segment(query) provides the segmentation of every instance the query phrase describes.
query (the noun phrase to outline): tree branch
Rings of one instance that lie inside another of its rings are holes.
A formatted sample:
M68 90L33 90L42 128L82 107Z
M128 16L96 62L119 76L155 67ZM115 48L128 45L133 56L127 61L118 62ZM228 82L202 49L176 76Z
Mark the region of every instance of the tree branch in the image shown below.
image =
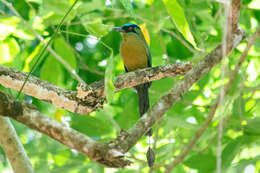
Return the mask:
M105 99L104 86L104 82L103 80L95 82L84 89L84 87L79 87L78 92L64 89L58 87L48 82L40 80L38 77L30 76L22 92L26 94L51 103L58 107L63 108L72 112L83 114L87 114L95 110L103 105ZM135 86L143 83L168 77L173 77L184 74L191 69L191 63L177 63L175 64L169 64L164 66L160 66L152 68L143 69L121 75L116 78L115 83L116 91ZM18 71L4 66L0 64L0 84L7 88L12 88L16 90L19 90L23 83L26 77L27 73Z
M73 129L69 127L67 127L63 124L51 119L48 117L43 115L32 105L25 102L19 102L12 98L6 94L0 91L0 115L6 116L10 117L23 124L29 127L42 133L47 135L52 138L67 146L80 152L88 157L92 160L109 167L115 167L119 168L124 167L130 164L130 161L123 158L123 153L115 149L109 147L108 144L96 142L89 137L85 135L80 133Z
M14 172L17 173L33 173L34 171L32 168L31 164L21 143L12 124L9 119L9 118L0 116L0 142L2 146L4 151L7 156L10 163ZM1 106L0 104L0 108L1 110Z

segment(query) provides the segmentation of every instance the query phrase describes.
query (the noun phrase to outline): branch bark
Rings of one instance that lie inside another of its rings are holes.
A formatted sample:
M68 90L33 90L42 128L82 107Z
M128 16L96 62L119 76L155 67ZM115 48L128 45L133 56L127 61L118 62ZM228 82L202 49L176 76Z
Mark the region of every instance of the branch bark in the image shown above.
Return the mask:
M131 162L123 158L123 153L115 149L111 148L105 143L100 143L93 140L89 137L85 135L80 133L73 129L69 127L67 127L63 124L51 119L46 116L42 115L34 106L25 102L19 102L15 100L15 99L0 91L0 115L10 117L19 122L29 127L42 133L47 135L52 138L67 146L80 152L88 157L92 160L109 167L115 167L119 168L124 167L130 164Z
M7 156L10 163L14 172L17 173L33 173L34 171L23 147L23 146L20 141L12 124L9 119L9 118L0 116L0 139L1 147L2 145L4 151ZM0 107L1 109L1 104Z
M30 95L44 101L50 102L56 106L70 111L75 113L84 114L88 114L96 110L102 106L104 102L105 98L104 85L104 81L99 81L85 87L78 87L78 91L65 90L45 81L43 81L36 77L30 76L22 92L25 94ZM168 77L173 77L184 74L192 68L191 63L177 63L175 64L170 64L163 66L159 66L152 68L143 69L121 75L116 78L115 83L116 91L135 86L143 83ZM7 88L11 88L19 91L28 73L18 71L4 66L0 64L0 84Z

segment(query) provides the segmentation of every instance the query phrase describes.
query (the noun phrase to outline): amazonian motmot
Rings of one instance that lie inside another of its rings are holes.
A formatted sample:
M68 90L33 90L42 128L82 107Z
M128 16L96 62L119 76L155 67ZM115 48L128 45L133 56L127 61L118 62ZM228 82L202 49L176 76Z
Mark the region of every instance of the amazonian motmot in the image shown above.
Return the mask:
M113 30L118 31L121 33L122 37L122 42L120 46L120 54L122 58L124 63L124 67L126 72L144 68L149 67L153 66L152 65L151 55L149 47L139 26L135 24L126 24L121 27L114 27ZM139 108L140 116L141 116L146 113L150 106L149 100L148 89L150 87L151 83L146 83L134 87L136 90L138 94L139 102ZM151 136L152 134L152 129L150 129L147 133L146 135Z

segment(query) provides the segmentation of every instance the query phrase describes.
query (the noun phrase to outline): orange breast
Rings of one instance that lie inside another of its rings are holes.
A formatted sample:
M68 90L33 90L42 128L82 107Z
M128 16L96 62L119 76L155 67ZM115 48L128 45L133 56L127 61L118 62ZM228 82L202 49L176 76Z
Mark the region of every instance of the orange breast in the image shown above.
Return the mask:
M142 68L146 68L147 66L147 50L144 43L137 35L133 33L134 34L127 34L123 35L123 40L120 47L120 54L126 67L128 71L131 71Z

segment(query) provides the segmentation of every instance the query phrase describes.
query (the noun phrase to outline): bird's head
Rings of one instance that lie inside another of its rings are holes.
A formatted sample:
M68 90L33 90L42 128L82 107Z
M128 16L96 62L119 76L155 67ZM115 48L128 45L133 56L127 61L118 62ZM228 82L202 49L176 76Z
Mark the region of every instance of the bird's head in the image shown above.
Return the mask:
M123 35L128 34L136 34L141 36L142 34L142 32L139 26L138 25L129 23L130 24L126 24L121 27L114 27L113 30L117 31L123 34Z

